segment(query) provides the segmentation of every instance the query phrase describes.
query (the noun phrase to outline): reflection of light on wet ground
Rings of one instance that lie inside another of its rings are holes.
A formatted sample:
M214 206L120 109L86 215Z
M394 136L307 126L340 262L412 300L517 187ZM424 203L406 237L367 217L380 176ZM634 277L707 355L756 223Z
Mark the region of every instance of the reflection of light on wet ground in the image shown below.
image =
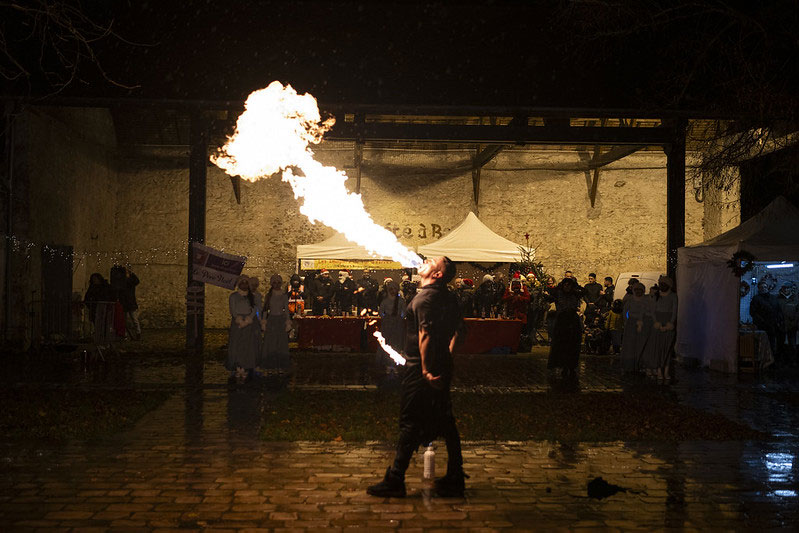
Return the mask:
M764 460L767 471L768 479L768 483L792 485L792 471L794 464L794 455L790 453L778 452L773 452L764 454ZM766 493L769 498L792 498L797 496L797 491L790 489L778 489Z
M768 473L768 478L770 482L781 482L788 481L788 475L791 471L793 464L793 455L788 453L765 453L765 462Z

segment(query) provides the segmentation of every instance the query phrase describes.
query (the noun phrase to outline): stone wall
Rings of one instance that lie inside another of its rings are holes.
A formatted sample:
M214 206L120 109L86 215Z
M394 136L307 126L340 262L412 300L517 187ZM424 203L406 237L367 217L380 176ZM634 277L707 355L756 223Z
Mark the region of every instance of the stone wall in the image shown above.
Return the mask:
M479 209L480 218L498 234L516 242L524 242L524 233L531 234L530 242L538 246L538 257L556 276L569 267L581 280L592 270L603 276L634 270L664 270L666 253L665 156L661 151L640 151L602 169L596 204L592 209L589 202L590 174L557 170L558 164L578 162L587 155L575 150L543 150L516 148L502 152L483 169ZM141 153L122 160L116 224L121 248L129 250L129 261L143 282L138 291L143 320L148 327L180 325L184 316L188 190L187 154L185 150L169 153ZM435 241L459 223L474 207L470 166L471 150L373 149L365 149L361 191L365 206L376 222L392 229L406 246L413 247ZM265 279L275 271L287 277L295 270L296 246L319 241L331 235L330 229L309 223L299 212L291 188L275 177L254 183L242 182L241 205L237 204L229 178L215 167L208 167L207 245L249 257L245 273ZM690 186L686 194L686 243L696 243L704 240L704 206L696 201ZM320 161L354 172L351 143L326 143L316 149ZM207 287L206 321L209 327L224 326L228 320L225 289Z
M474 150L427 147L368 147L364 150L361 191L365 206L377 223L388 227L410 248L436 241L463 220L470 210L477 210L482 221L501 236L522 244L527 232L547 270L558 276L568 267L582 280L591 270L602 276L633 270L665 270L666 256L665 156L661 150L641 151L602 168L595 207L589 201L591 173L561 170L565 163L576 163L591 156L587 151L568 148L515 147L504 150L483 168L479 205L474 205L470 163ZM26 122L25 151L29 180L27 235L34 241L73 245L76 252L75 291L85 291L89 273L99 271L107 276L111 263L128 263L142 281L137 293L145 328L180 326L185 319L188 207L188 148L114 148L111 120L106 110L44 110L32 112ZM249 256L245 273L265 279L277 271L287 278L296 268L296 245L321 241L333 232L329 228L309 223L301 214L290 187L275 177L254 183L241 182L241 204L237 204L229 177L212 165L208 167L206 244L225 251ZM734 202L736 191L718 193L711 202L697 203L689 183L686 194L686 243L697 243L738 223L734 216L719 207L725 201ZM329 142L316 147L317 159L350 172L349 187L354 187L353 144ZM227 326L227 290L207 286L206 326Z
M14 175L11 271L12 286L11 297L13 314L10 318L10 337L17 338L26 334L27 312L32 302L42 298L41 252L44 245L73 246L73 291L84 291L89 272L109 270L112 261L109 252L116 249L115 210L118 183L113 162L116 151L113 123L108 109L69 109L28 106L15 119Z

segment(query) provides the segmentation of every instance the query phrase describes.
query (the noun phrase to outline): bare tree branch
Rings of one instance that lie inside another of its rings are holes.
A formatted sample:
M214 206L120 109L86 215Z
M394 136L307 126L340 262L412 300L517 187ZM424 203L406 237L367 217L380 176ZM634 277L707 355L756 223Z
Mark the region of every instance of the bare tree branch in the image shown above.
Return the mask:
M4 0L0 0L0 76L10 81L25 79L30 87L37 77L45 80L54 95L76 82L86 83L80 68L92 67L111 85L127 89L139 87L123 83L108 74L97 55L95 48L97 43L111 39L133 46L147 46L124 39L113 30L114 20L102 21L84 11L79 0L32 0L24 3ZM35 58L29 52L34 49L38 51Z

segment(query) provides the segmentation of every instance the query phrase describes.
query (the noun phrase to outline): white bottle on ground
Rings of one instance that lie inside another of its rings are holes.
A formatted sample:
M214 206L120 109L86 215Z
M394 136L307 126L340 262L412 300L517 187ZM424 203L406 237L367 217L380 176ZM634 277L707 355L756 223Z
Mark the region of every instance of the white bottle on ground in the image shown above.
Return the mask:
M427 480L435 478L435 452L432 443L429 443L423 457L424 459L423 478Z

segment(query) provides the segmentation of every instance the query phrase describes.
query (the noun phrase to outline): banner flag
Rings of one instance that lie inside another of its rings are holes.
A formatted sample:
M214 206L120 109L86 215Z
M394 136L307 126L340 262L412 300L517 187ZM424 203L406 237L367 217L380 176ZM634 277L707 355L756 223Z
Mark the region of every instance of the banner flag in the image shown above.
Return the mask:
M225 253L195 242L192 245L192 280L218 286L232 290L235 288L236 282L240 276L247 258L243 256L238 256Z

